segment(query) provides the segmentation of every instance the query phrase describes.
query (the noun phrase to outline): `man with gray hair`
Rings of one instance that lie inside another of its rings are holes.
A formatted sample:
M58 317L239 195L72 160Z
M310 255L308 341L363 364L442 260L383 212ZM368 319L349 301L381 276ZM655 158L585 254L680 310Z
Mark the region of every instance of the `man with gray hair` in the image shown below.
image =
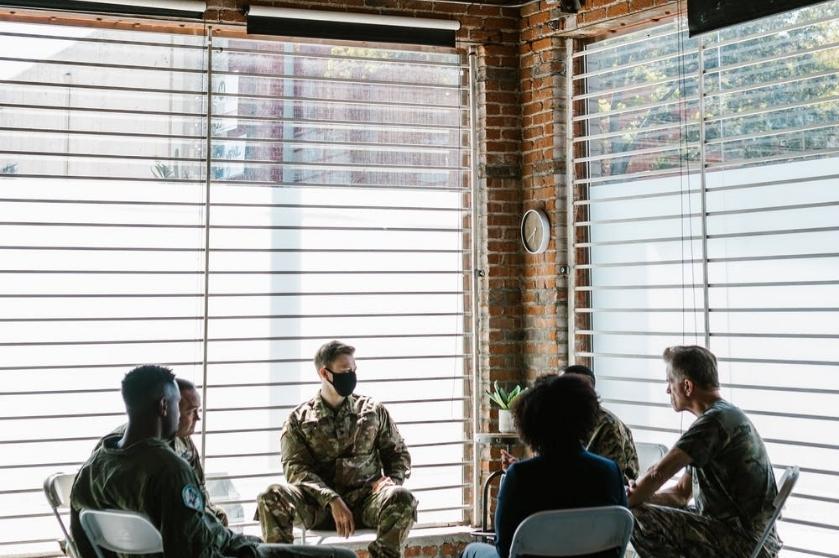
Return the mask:
M258 499L258 516L266 542L292 542L292 523L302 524L308 529L333 524L341 537L350 536L358 524L377 529L377 537L368 547L371 558L400 558L410 529L416 520L416 501L411 492L401 486L412 470L410 454L395 424L383 405L366 396L355 394L356 378L355 348L338 341L330 341L317 350L314 362L321 385L317 395L291 412L281 432L281 456L286 483L271 485Z
M716 357L701 346L674 346L665 350L663 356L667 369L667 389L674 411L690 411L697 419L667 454L628 488L629 503L636 520L631 542L641 558L749 558L771 515L777 490L772 467L762 440L754 426L741 410L720 396ZM763 558L776 556L780 546L774 529L761 554ZM685 467L686 471L672 488L658 490L664 483ZM687 507L692 496L696 506Z

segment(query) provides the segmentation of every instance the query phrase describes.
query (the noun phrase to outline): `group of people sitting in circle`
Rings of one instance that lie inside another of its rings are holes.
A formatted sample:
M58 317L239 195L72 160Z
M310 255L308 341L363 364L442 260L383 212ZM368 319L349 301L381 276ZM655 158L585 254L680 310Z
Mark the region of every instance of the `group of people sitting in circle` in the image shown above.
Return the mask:
M333 529L346 538L360 526L376 529L376 537L368 547L371 558L400 558L416 518L417 500L402 484L411 474L411 458L405 443L384 405L356 393L355 348L334 340L320 347L313 360L322 385L315 397L293 409L280 432L284 482L270 485L256 500L262 538L231 531L223 510L210 502L198 453L192 439L202 400L193 383L175 377L170 369L155 365L138 366L123 378L122 391L129 422L103 438L78 473L71 494L71 532L82 558L97 558L78 520L83 509L116 509L144 513L161 533L165 558L278 557L353 558L354 552L332 545L293 545L292 526ZM538 511L612 505L629 506L636 520L631 542L640 558L749 557L769 518L777 489L764 443L743 411L721 398L715 356L699 346L675 346L665 350L667 389L674 411L689 411L698 418L659 462L640 472L631 432L618 418L600 406L592 370L582 366L569 366L560 373L541 377L516 400L513 411L518 434L533 456L519 461L505 452L502 465L507 469L496 502L495 544L471 543L461 558L508 558L514 532L524 519ZM775 557L781 545L773 531L760 558ZM685 468L684 473L673 486L664 484Z

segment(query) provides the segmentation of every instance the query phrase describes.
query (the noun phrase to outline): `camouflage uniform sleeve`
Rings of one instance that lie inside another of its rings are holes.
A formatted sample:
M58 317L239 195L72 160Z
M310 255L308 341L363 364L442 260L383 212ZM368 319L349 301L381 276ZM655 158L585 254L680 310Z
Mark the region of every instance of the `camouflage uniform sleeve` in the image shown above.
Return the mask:
M183 467L168 474L156 475L150 483L146 494L147 510L152 521L159 524L164 548L163 556L175 556L183 558L221 558L228 555L233 548L237 551L248 546L254 546L259 542L251 537L236 534L222 526L211 514L207 513L197 478L191 468L184 463Z
M638 456L630 430L617 419L609 419L601 422L590 441L587 448L591 452L615 461L623 473L625 480L637 478L639 470Z
M625 480L637 479L640 473L640 465L631 429L625 425L621 424L623 448L623 452L625 463L618 463L624 474Z
M210 499L210 495L207 487L205 474L201 463L200 454L195 445L191 437L177 437L173 439L172 446L175 452L191 466L199 482L201 491L204 497L205 504L208 512L214 515L225 527L229 525L227 515L222 507L212 504Z
M396 483L400 485L411 475L411 456L403 439L396 426L385 407L380 405L378 410L380 421L377 444L385 475L389 477Z
M340 495L332 489L315 473L316 462L305 442L305 439L297 421L293 415L288 418L281 435L281 455L284 475L287 482L298 486L305 492L311 496L323 507Z
M87 537L82 528L79 519L80 510L85 507L89 506L87 494L89 484L88 471L86 466L80 470L72 487L71 496L70 531L77 550L82 558L97 558L96 552L88 541Z

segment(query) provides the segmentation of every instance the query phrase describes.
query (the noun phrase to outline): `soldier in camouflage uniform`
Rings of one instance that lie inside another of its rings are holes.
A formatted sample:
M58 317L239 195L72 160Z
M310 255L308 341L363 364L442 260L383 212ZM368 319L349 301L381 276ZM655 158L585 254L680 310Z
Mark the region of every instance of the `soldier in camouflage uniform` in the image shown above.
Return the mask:
M590 452L615 461L623 473L625 484L632 480L636 479L639 472L639 462L631 430L615 415L601 406L598 412L596 426L586 445L586 450ZM580 365L573 365L563 368L562 373L582 374L590 379L593 387L596 382L594 373L590 368ZM505 469L517 459L502 449L502 467Z
M631 430L615 415L601 406L598 413L596 426L586 446L587 451L615 461L623 473L625 482L636 479L639 472L639 462ZM579 374L587 377L591 380L593 388L596 384L596 379L594 373L589 367L581 365L572 365L566 367L561 371L565 374Z
M257 537L234 533L219 522L215 515L208 513L195 471L173 452L166 440L174 436L178 428L180 395L171 370L157 366L142 366L131 371L123 380L122 391L130 419L123 435L108 435L79 471L71 491L71 531L82 558L96 558L97 554L87 539L79 520L81 511L85 509L121 509L145 514L162 535L163 553L154 556L168 558L290 558L296 556L316 558L356 558L352 552L339 548L285 545L266 545ZM108 551L103 551L105 556L116 556Z
M686 410L699 417L667 454L635 483L629 486L629 502L636 520L631 542L641 558L749 558L773 511L773 502L777 492L773 471L764 445L754 426L740 409L721 398L715 356L706 349L696 346L676 346L666 350L663 355L667 365L667 389L673 408L678 412ZM763 558L775 557L780 547L774 528L761 554ZM684 467L688 469L673 488L657 490L669 479ZM695 506L686 507L691 497L695 499Z
M281 455L286 483L271 485L258 499L258 514L264 539L269 542L292 542L292 523L302 524L308 529L334 524L340 536L348 536L360 525L377 529L377 537L368 547L372 558L396 558L400 556L410 529L415 521L417 502L411 493L401 485L410 474L411 460L406 445L384 406L366 396L353 394L355 383L354 348L333 340L320 348L315 358L315 365L322 382L319 394L290 413L281 433Z
M191 466L199 482L199 486L208 511L217 517L224 526L228 525L227 514L221 506L213 505L210 501L208 492L206 488L204 472L199 453L191 437L194 432L196 423L201 420L199 412L201 405L201 398L193 382L177 377L176 381L180 391L181 397L179 405L180 419L177 432L170 442L171 449ZM106 438L117 435L121 438L128 424L123 424L115 429L98 443L94 451L98 449Z

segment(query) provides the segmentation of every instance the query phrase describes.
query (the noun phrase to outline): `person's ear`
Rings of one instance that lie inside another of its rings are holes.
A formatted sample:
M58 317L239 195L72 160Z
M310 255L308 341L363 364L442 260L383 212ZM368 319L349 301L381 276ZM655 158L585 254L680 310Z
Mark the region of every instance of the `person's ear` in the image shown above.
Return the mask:
M692 394L694 390L694 384L690 379L686 378L683 381L683 390L686 396L690 397Z
M318 374L320 378L324 381L329 382L329 373L326 369L325 367L321 367L318 371Z
M165 396L161 396L161 397L158 401L158 415L161 417L167 417L169 410L168 406L168 402Z

